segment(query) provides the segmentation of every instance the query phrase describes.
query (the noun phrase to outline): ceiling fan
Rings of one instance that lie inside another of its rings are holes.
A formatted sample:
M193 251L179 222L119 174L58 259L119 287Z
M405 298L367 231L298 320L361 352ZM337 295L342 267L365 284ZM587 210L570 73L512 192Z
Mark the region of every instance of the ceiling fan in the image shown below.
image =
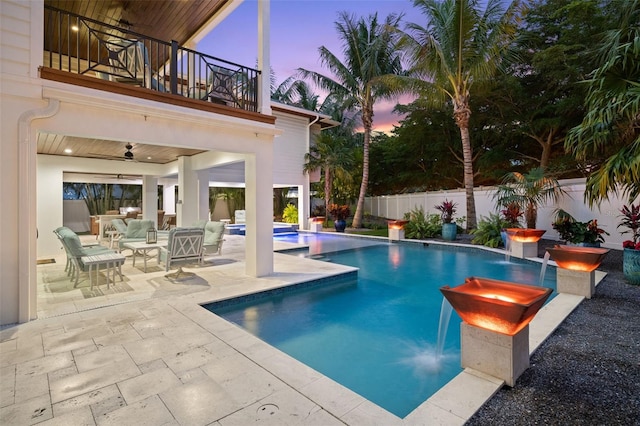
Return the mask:
M99 153L89 153L89 156L93 158L129 161L136 162L138 161L134 158L134 154L132 151L134 147L130 142L125 145L125 151L122 156L108 155L103 154Z
M134 155L132 151L133 147L130 143L127 143L125 146L126 150L124 154L124 159L128 161L133 161L134 159Z

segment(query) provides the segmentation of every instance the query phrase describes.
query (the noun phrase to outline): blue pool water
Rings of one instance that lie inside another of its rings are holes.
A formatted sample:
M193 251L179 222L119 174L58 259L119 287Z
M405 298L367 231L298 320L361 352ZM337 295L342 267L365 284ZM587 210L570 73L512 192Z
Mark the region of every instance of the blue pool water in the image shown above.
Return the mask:
M506 263L504 256L473 249L444 248L434 245L427 247L417 244L375 244L369 240L321 236L319 241L314 237L303 237L305 242L310 244L309 252L335 263L359 267L358 277L305 289L226 306L213 304L206 307L226 319L241 326L258 337L400 417L404 417L460 372L459 316L453 312L442 356L436 357L436 345L439 319L443 298L438 288L444 285L456 286L471 275L538 285L541 264L514 259ZM555 268L547 268L545 286L555 288ZM351 241L357 248L349 248Z

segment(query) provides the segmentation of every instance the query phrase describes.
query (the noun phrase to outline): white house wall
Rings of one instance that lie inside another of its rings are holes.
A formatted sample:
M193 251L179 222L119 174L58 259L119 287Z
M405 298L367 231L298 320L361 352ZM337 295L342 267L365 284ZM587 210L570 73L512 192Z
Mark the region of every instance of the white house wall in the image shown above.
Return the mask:
M21 116L26 121L36 119L36 115L22 115L27 111L33 111L48 105L41 99L41 88L34 82L36 68L32 60L33 55L32 46L42 44L42 26L43 18L42 5L38 6L37 2L2 0L0 4L0 107L2 123L0 127L0 154L1 162L0 198L4 206L0 211L0 221L3 225L0 231L0 237L3 241L0 257L0 324L15 322L18 318L29 319L25 307L34 306L31 300L32 294L29 288L20 288L19 283L22 277L35 273L35 261L32 265L26 260L35 255L36 243L36 229L35 211L20 211L19 205L30 206L35 186L35 181L22 182L19 178L21 169L36 166L32 163L20 162L21 155L25 155L30 140L19 140L19 130L18 123ZM34 224L31 229L23 229L18 225L22 222ZM27 305L18 303L18 300L26 301ZM39 26L31 25L39 19ZM21 135L28 138L28 134Z
M308 123L309 119L305 117L300 117L277 112L272 115L277 116L276 123L276 128L282 131L281 135L275 138L274 143L274 170L273 172L275 185L289 185L294 186L303 184L305 177L303 172L304 158L307 148L307 135L309 131Z

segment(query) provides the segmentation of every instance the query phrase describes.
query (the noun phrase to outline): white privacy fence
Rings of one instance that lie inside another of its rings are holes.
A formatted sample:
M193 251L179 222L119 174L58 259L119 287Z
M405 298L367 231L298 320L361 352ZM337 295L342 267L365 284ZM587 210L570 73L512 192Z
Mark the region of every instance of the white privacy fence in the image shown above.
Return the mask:
M603 229L610 234L605 239L604 247L621 249L623 240L629 239L629 234L621 235L619 232L627 229L618 227L620 210L627 201L613 195L598 207L590 208L582 201L585 189L585 179L568 179L559 181L567 194L561 198L557 204L549 203L539 208L536 228L547 230L543 238L558 239L558 235L552 228L554 212L556 208L563 208L579 221L586 222L592 219L597 219L599 227ZM457 212L453 218L466 217L466 201L464 189L462 189L372 197L367 197L365 201L365 211L375 216L385 217L391 219L402 219L405 213L409 212L414 208L422 206L426 214L440 212L434 208L446 199L457 203ZM474 192L476 207L476 216L479 221L482 217L486 217L491 213L499 213L494 198L496 187L475 187Z

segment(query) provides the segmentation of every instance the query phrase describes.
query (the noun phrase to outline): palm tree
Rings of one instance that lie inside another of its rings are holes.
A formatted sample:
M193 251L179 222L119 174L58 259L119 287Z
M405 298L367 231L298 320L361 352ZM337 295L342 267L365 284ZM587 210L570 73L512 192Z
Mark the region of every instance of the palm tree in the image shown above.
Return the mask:
M282 103L303 108L310 111L318 111L323 107L319 103L319 95L314 93L306 82L302 80L295 79L295 77L291 76L282 82L271 95L271 99Z
M316 139L315 143L310 149L309 153L305 154L305 160L304 171L307 173L321 168L324 178L325 220L327 223L327 216L328 208L331 203L331 195L333 191L333 181L335 176L348 181L350 178L349 169L353 164L352 151L347 138L339 134L339 130L333 131L330 129L320 133Z
M591 164L593 171L588 177L585 198L591 206L608 197L608 193L617 193L619 189L627 196L630 204L640 195L640 28L640 0L632 0L620 3L619 27L606 33L599 48L600 66L594 71L592 79L588 80L589 90L587 97L587 113L581 124L571 130L565 143L565 148L573 153L577 159L588 162L591 155L601 153L608 154L608 158L601 164Z
M360 111L364 132L362 180L352 227L359 228L362 221L365 197L368 185L369 165L369 150L373 120L373 109L377 99L391 98L394 93L381 77L391 74L400 74L402 70L400 58L394 46L392 29L398 25L400 17L394 14L389 15L381 25L376 14L370 15L367 20L361 18L357 20L345 12L341 12L336 27L343 44L344 63L324 46L319 49L321 61L335 77L335 79L316 72L303 69L298 70L302 78L310 78L320 87L341 100L344 109Z
M505 12L502 6L503 0L488 0L484 11L479 10L479 0L414 0L414 5L420 9L426 17L427 23L425 27L415 23L408 23L406 32L401 34L399 46L407 53L411 65L409 73L417 79L411 83L414 91L435 105L441 105L449 100L453 107L453 116L460 131L462 145L467 214L467 229L476 228L476 214L474 194L473 152L470 139L469 122L471 113L470 100L472 86L489 82L491 78L502 65L508 47L515 37L516 29L515 20L518 9L516 2Z
M549 200L556 202L565 192L554 177L548 176L543 168L539 167L524 174L517 172L510 173L505 176L494 197L497 198L498 205L506 208L511 205L516 205L525 212L525 219L527 228L533 229L536 227L538 207L546 201Z

